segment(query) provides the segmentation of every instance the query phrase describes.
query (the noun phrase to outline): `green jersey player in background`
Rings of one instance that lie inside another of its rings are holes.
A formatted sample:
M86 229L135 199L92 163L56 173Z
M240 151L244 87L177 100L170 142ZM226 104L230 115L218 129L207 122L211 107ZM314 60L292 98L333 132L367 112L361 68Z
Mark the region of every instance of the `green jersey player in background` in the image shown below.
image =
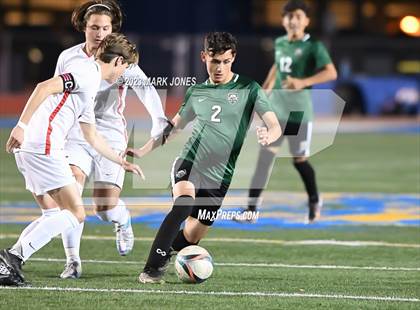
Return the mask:
M249 195L250 199L247 211L255 211L261 194L268 181L276 154L283 141L287 136L294 166L302 178L309 200L309 208L308 223L313 222L319 218L322 202L316 184L315 172L308 160L312 129L312 103L310 89L313 85L333 80L337 78L337 72L325 47L322 43L312 38L305 30L309 23L308 8L304 1L292 0L286 3L283 9L283 25L287 33L285 36L278 37L275 41L275 60L263 85L263 89L270 94L271 105L279 120L284 132L282 137L269 146L261 146L256 169L250 186Z
M163 221L152 245L148 259L138 280L143 283L160 283L168 265L171 254L189 245L196 245L206 234L215 219L211 214L215 213L220 207L230 185L236 162L255 111L259 114L266 126L257 129L258 142L263 145L268 145L277 140L281 133L281 128L265 94L255 81L232 72L232 67L236 54L236 39L228 32L214 32L205 36L204 49L201 53L201 59L206 65L209 78L203 83L193 86L187 90L184 102L179 111L165 130L162 139L163 144L173 130L184 128L187 123L196 118L192 134L178 157L174 161L171 173L172 193L174 201L172 208ZM144 147L138 150L130 149L127 154L141 157L157 145L156 141L150 140ZM184 230L179 227L185 221Z

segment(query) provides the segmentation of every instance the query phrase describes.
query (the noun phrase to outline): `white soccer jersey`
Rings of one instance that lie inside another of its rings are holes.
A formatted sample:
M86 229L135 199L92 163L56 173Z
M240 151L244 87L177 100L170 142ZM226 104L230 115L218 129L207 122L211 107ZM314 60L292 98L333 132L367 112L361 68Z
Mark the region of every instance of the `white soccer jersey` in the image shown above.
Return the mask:
M167 125L161 120L166 119L159 96L155 88L147 83L147 77L137 64L126 69L122 77L119 79L120 83L110 84L105 81L101 81L100 89L95 100L95 114L97 131L108 141L113 148L124 150L127 146L127 141L126 122L123 112L125 108L127 91L130 84L132 88L151 116L153 126L151 132L151 136L156 137L162 132L164 125ZM64 63L70 62L76 59L94 59L90 57L83 51L84 42L66 50L61 53L58 60L55 75L61 74ZM83 137L79 126L77 124L69 133L67 138L70 143L87 144Z
M77 60L64 65L62 69L63 80L75 84L71 91L65 91L62 93L51 95L43 101L28 123L28 127L24 134L24 140L21 149L23 151L49 155L64 149L65 140L68 133L73 126L78 122L95 123L94 112L94 102L95 96L99 88L101 78L100 65L90 60Z

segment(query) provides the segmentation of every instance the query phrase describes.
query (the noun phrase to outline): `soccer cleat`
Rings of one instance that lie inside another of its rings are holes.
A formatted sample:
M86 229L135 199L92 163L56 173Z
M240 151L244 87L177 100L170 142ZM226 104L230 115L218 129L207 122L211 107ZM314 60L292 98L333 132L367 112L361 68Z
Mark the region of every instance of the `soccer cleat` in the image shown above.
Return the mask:
M82 273L82 269L81 262L79 261L73 261L69 263L66 263L64 267L64 271L61 273L60 278L65 279L76 279L80 278Z
M154 284L162 284L166 282L163 280L164 272L163 270L158 270L154 268L146 266L143 271L139 276L138 279L139 282L145 284L149 283ZM160 269L164 268L162 267L163 268L158 268Z
M251 224L256 223L256 218L259 216L255 216L255 213L258 211L248 209L244 209L240 211L239 214L235 215L232 219L236 222L241 223L247 223Z
M117 249L119 253L121 256L125 256L131 252L133 248L134 244L134 236L132 227L131 222L131 218L129 215L129 218L126 224L121 225L117 223L115 225L116 239L116 243Z
M0 251L0 285L7 286L19 286L25 284L24 276L22 272L21 267L23 265L23 261L17 256L9 252L5 249Z
M309 203L308 208L309 206L309 211L308 216L307 223L310 224L314 223L320 219L321 215L321 210L323 205L323 201L321 197L320 197L317 203Z

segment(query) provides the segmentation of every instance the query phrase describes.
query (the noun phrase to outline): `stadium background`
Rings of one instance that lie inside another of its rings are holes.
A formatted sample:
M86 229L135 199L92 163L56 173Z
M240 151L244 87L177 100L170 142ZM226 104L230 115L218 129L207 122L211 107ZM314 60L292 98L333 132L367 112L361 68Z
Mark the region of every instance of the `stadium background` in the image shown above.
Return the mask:
M255 224L242 225L227 220L218 222L206 245L219 261L341 265L370 265L409 269L388 274L373 270L370 278L362 273L326 274L318 270L299 276L297 285L275 287L270 292L270 284L261 284L261 289L275 294L279 292L302 293L301 286L311 293L378 296L382 298L396 296L414 299L409 302L401 301L399 308L418 302L420 297L418 280L420 205L420 128L419 124L420 102L420 49L419 2L414 0L335 0L308 1L312 9L310 33L325 43L337 68L339 76L337 82L316 86L321 89L333 89L345 102L343 117L334 115L340 122L334 144L312 157L325 203L323 217L319 223L308 227L302 222L306 212L306 201L301 181L287 158L278 158L269 184L259 221ZM238 57L233 69L262 83L273 61L273 39L285 33L281 25L281 8L285 2L280 0L148 1L127 1L121 1L125 16L122 31L137 43L140 53L140 66L149 77L196 77L199 83L207 76L199 57L203 34L209 31L220 30L232 32L239 40ZM52 76L58 55L64 49L82 42L84 37L73 30L70 24L71 10L83 1L61 0L0 0L0 136L1 140L0 161L0 242L3 248L13 242L23 225L38 216L39 212L29 193L24 190L23 180L16 169L13 157L4 152L5 142L35 84ZM171 201L167 187L147 189L129 175L122 193L132 210L138 229L140 254L134 253L132 260L143 258L156 228L162 219ZM87 225L86 238L82 243L89 258L116 260L112 243L112 233L109 226ZM45 257L62 257L59 241L42 251L37 261L27 266L36 284L45 282L47 276L52 286L59 286L48 266L54 265L58 271L61 263L47 263ZM170 117L177 111L186 87L162 87L166 113ZM232 281L247 291L259 288L258 275L264 276L255 266L248 266L251 271L242 271ZM125 115L131 122L148 124L146 112L131 97ZM326 296L319 305L298 297L289 299L289 307L339 306L341 301L328 301ZM237 269L222 264L216 268L215 280L207 287L216 291L231 286L229 280L220 284L217 279L223 278L221 270L228 268L235 274ZM296 275L280 264L277 269L265 271L267 276L290 279ZM245 202L244 191L236 190L225 206L235 209ZM141 164L146 167L162 156L176 154L183 142L177 141L170 149ZM229 254L221 237L242 238ZM250 240L257 252L245 258L240 253L248 247L244 240ZM146 139L146 130L139 133L131 132L135 145ZM344 305L363 307L371 306L370 301L348 301ZM331 286L319 287L317 280L329 278ZM98 223L90 205L88 223ZM342 277L348 278L348 285L332 285ZM88 284L101 289L102 283L88 278ZM268 308L276 308L278 301L263 301ZM291 245L284 251L284 244L293 240L304 242ZM368 290L369 280L378 285L378 290ZM316 250L303 244L309 240L318 245ZM273 253L267 251L267 244L280 247ZM249 285L242 284L241 275L252 279ZM158 305L161 300L152 294L149 301ZM33 292L19 295L25 300L33 298ZM258 298L250 294L248 302L259 304ZM355 247L361 244L366 248L346 249L346 242ZM394 245L375 248L370 242ZM176 299L177 305L189 305L184 300ZM92 244L98 235L109 236ZM90 204L89 191L85 191L86 203ZM333 239L342 243L343 248L334 245ZM219 301L214 297L209 297L216 305ZM41 276L30 271L41 270ZM131 283L121 282L130 287L136 287ZM354 282L363 284L358 290ZM107 243L108 252L101 252Z

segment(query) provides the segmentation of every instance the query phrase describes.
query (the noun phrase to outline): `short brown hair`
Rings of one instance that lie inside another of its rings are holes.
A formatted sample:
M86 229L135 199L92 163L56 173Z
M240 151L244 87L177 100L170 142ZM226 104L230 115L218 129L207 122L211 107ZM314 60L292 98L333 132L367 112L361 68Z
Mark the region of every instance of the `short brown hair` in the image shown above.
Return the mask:
M304 0L290 0L284 5L282 15L284 16L289 13L293 12L300 9L301 10L304 12L307 17L309 17L310 11L309 7Z
M135 44L131 43L127 38L127 37L120 33L113 33L106 36L99 45L96 57L103 62L108 63L113 59L120 56L123 57L124 61L129 64L137 64L139 57Z
M120 6L116 1L112 0L90 0L83 4L78 7L73 11L71 19L72 24L75 29L80 32L85 32L86 24L90 16L94 14L101 15L106 15L111 18L112 30L114 32L118 32L121 28L123 16Z
M213 56L217 54L222 54L229 50L232 50L232 54L235 55L237 50L237 41L235 37L231 33L225 32L210 32L205 36L204 43L204 49L209 55Z

